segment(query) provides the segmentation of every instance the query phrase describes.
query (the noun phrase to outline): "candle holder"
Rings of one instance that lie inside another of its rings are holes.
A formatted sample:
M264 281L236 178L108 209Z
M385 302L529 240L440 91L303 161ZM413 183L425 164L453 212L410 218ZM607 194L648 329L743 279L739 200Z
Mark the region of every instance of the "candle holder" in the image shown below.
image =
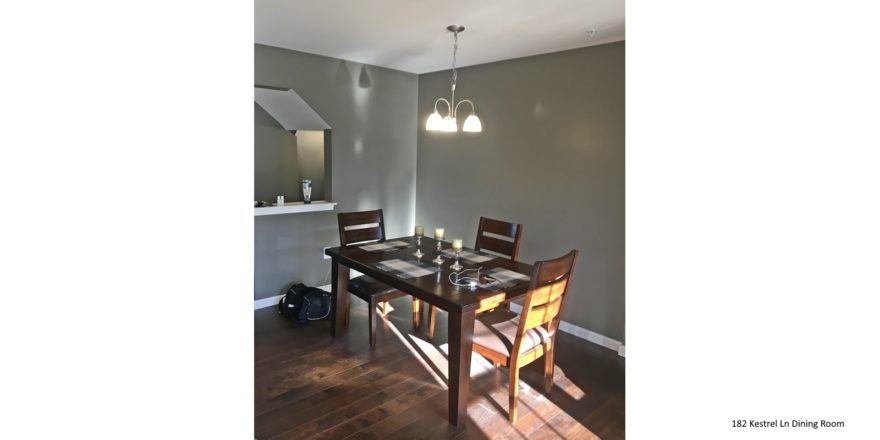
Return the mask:
M461 251L462 250L455 250L455 260L454 264L450 266L450 269L457 271L463 268L463 266L459 264L459 258Z
M437 254L436 258L432 261L437 264L441 264L445 261L442 257L442 241L438 240L437 243Z
M443 263L444 261L442 257L442 241L444 237L444 232L445 232L443 228L436 228L434 234L434 238L437 243L436 249L437 251L437 255L433 262L439 265Z
M418 235L416 236L417 240L417 251L413 254L418 258L422 258L420 257L424 256L424 252L423 254L420 249L421 241L421 235Z

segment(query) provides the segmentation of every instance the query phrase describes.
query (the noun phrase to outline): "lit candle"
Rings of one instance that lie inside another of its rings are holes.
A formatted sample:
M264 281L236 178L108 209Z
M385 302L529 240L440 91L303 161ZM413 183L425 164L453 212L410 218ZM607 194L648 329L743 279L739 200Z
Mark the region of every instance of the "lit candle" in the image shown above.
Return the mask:
M462 248L462 244L463 240L461 239L453 239L452 242L452 249L458 251L460 251Z
M414 231L416 236L423 236L424 234L424 227L421 225L416 225L415 227L415 231Z
M434 238L437 240L443 240L445 231L444 228L437 228L435 229Z

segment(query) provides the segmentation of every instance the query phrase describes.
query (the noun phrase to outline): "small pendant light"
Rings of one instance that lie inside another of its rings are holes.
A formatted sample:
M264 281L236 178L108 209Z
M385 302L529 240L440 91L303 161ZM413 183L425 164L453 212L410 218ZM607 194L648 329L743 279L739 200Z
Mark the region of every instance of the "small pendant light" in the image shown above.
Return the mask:
M435 101L434 111L428 118L425 126L427 131L458 132L457 119L456 117L459 105L463 103L468 103L471 107L471 114L466 118L462 128L463 132L482 132L482 125L480 119L476 116L474 103L467 99L463 99L456 103L455 100L455 93L457 78L456 59L458 44L458 34L464 31L464 26L451 25L446 28L454 35L452 66L451 95L451 101L441 97ZM447 115L442 117L439 112L437 106L441 101L447 104Z

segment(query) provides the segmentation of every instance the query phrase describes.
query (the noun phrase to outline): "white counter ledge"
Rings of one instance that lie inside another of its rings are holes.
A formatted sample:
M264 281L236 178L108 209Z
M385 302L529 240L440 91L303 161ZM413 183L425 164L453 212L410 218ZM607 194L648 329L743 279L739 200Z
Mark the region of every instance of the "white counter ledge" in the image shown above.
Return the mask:
M301 202L294 202L286 203L282 206L255 207L254 215L257 216L286 214L334 210L337 202L319 200L315 200L308 204Z

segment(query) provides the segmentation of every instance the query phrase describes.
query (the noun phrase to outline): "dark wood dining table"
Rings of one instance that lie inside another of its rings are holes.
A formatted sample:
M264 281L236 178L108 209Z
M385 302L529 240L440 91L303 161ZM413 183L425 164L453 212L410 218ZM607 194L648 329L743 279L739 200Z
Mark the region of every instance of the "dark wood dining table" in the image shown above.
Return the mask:
M431 261L438 255L436 240L422 236L420 249L425 254L419 259L415 258L416 236L390 239L384 241L407 241L411 246L385 251L369 251L360 249L358 244L341 247L328 248L325 252L332 260L332 294L331 333L334 338L342 336L346 324L345 315L349 307L348 280L353 269L448 312L449 369L448 374L448 417L451 425L460 426L466 418L471 366L474 325L476 313L495 308L504 303L524 296L528 286L528 280L507 287L503 290L474 289L453 285L449 279L453 258L443 254L445 260L439 272L415 278L405 279L377 267L377 263L393 259L437 265ZM471 265L463 260L459 261L466 269L480 267L484 270L500 267L527 275L531 275L532 265L500 258ZM451 247L450 243L441 241L442 249L446 250Z

